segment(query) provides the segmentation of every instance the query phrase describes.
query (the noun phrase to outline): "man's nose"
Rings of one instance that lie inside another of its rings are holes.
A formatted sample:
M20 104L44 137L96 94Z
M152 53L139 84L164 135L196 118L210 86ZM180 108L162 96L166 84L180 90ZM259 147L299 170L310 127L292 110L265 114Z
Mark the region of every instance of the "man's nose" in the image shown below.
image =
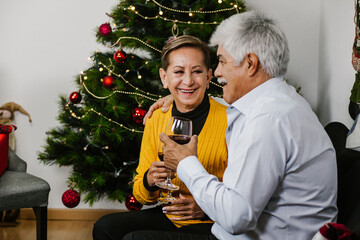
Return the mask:
M218 78L222 76L221 73L219 66L219 64L218 64L214 72L214 76Z

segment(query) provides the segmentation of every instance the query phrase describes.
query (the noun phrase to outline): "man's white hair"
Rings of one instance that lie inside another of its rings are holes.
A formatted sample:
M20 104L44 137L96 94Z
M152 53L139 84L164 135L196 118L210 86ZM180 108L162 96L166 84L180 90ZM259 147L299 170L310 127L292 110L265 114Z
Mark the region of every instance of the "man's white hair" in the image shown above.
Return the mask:
M222 21L222 23L217 27L210 40L210 46L222 46L235 60L235 65L240 65L247 53L255 53L259 59L263 71L273 77L282 76L286 73L289 60L289 50L287 40L285 35L272 19L268 18L261 14L253 11L237 14L236 14Z

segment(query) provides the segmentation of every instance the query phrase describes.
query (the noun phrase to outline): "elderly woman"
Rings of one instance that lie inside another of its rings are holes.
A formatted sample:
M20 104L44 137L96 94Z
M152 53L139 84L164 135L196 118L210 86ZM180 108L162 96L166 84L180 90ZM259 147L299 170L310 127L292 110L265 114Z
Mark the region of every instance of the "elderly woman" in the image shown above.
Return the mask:
M137 168L137 174L134 179L133 194L140 203L147 205L156 205L161 191L154 183L164 181L167 175L167 169L165 169L164 162L159 161L158 154L159 134L164 131L171 116L179 116L193 120L193 134L198 136L198 158L207 171L222 180L223 172L227 165L227 151L225 133L227 123L226 116L226 107L209 98L205 93L212 77L212 72L210 68L210 56L208 46L197 38L185 35L168 42L164 47L162 53L162 67L159 71L163 86L169 90L174 100L170 110L166 113L156 110L146 124L142 141L139 164ZM95 223L93 231L94 240L120 239L127 234L136 231L146 230L165 231L180 231L192 233L209 233L213 223L198 206L187 188L176 176L172 182L180 187L178 200L173 200L165 209L160 206L139 211L120 213L104 216Z

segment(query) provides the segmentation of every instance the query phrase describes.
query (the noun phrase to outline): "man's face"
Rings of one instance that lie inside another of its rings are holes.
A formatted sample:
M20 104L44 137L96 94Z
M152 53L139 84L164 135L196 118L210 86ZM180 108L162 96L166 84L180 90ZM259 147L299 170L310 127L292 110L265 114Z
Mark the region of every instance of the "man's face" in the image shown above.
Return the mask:
M243 60L240 66L234 66L234 58L221 46L219 46L217 52L219 62L217 67L215 71L215 76L220 79L224 81L223 90L223 99L229 104L233 103L247 93L247 87L249 79L247 79L246 74L246 70L247 62Z

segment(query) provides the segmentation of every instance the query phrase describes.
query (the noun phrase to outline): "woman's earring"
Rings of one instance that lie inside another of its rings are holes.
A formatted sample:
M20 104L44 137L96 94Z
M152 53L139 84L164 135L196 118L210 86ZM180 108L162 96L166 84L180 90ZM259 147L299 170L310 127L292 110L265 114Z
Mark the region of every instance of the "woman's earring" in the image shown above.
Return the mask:
M209 83L206 88L207 89L209 89Z

